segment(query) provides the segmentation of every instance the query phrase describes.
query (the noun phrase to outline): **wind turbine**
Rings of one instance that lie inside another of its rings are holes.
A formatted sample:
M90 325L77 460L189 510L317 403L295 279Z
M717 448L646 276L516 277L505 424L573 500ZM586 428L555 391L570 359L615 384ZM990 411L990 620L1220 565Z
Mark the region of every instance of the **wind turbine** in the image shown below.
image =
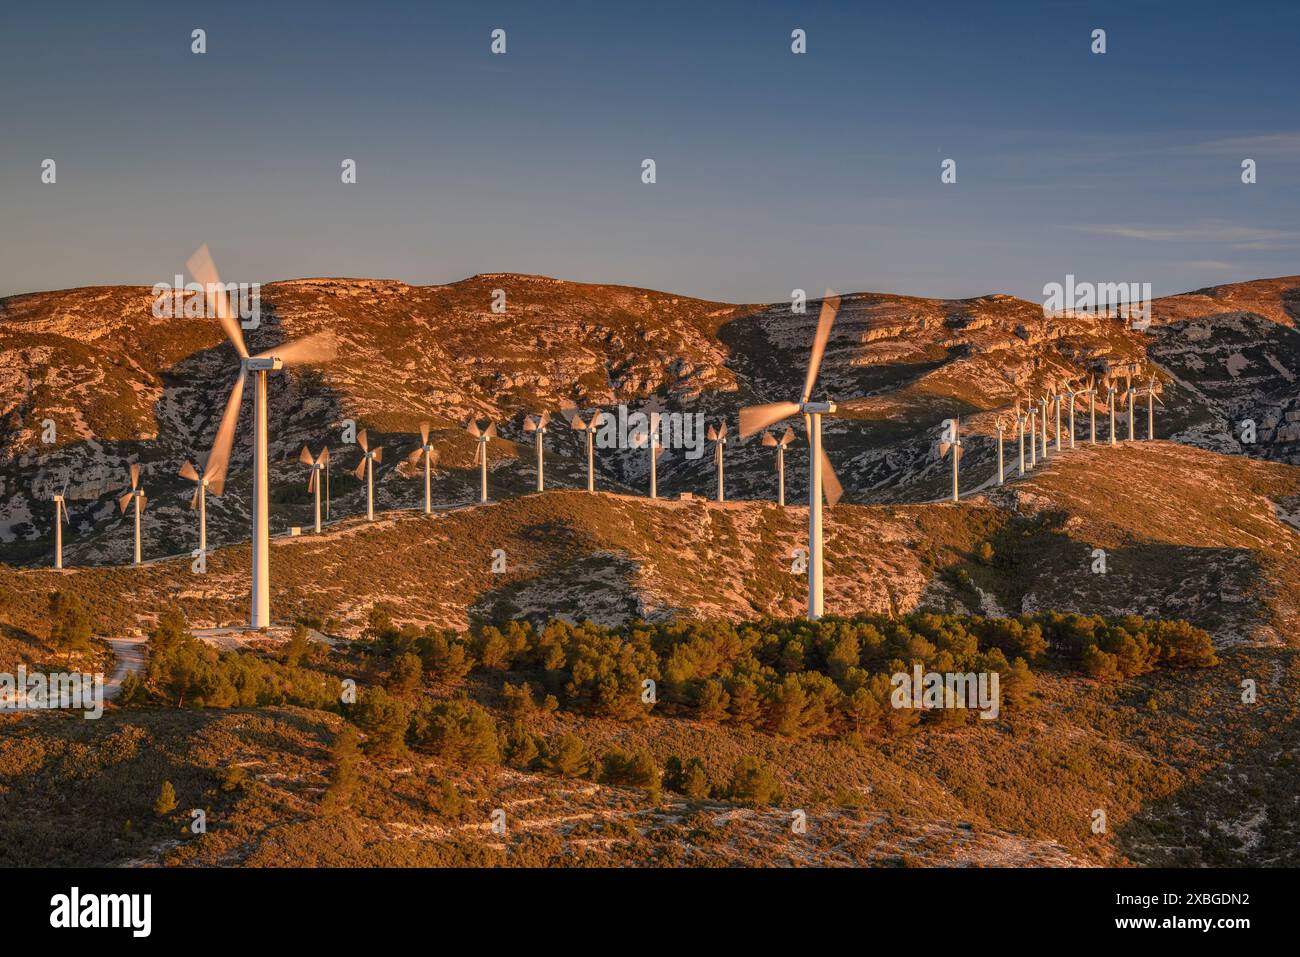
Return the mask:
M717 487L716 500L720 502L725 500L724 485L724 448L726 444L727 424L725 419L716 430L712 425L708 428L706 436L708 440L714 442L714 460L717 467Z
M488 502L487 479L487 455L486 451L487 443L497 435L495 423L490 420L486 428L480 429L476 420L471 418L466 426L466 430L477 439L477 445L474 463L480 465L480 503Z
M527 415L524 422L524 432L532 432L535 436L537 471L537 481L536 490L541 493L544 489L544 435L551 419L549 412L543 412L539 415Z
M1147 417L1148 421L1147 440L1149 441L1154 439L1154 403L1159 402L1162 407L1166 406L1156 393L1155 387L1156 383L1156 379L1153 373L1150 379L1148 387L1145 391L1148 399Z
M357 443L361 449L363 454L354 473L359 480L364 476L367 483L367 520L372 522L374 518L373 499L374 464L382 463L382 447L377 447L373 449L369 448L367 431L363 430L355 436Z
M329 461L329 448L324 446L318 456L312 456L308 446L304 445L299 456L299 461L311 469L308 487L308 493L314 493L314 530L316 534L321 534L321 493L323 481L323 472Z
M205 468L209 486L218 497L222 494L246 380L252 375L254 383L253 441L254 448L251 565L250 629L258 629L270 625L269 596L269 484L268 451L267 372L333 359L336 349L332 335L327 333L310 335L250 356L244 341L240 323L232 316L228 296L217 287L221 281L205 244L186 262L191 274L203 285L209 309L215 313L240 358L240 373L233 386Z
M664 450L661 444L659 432L659 412L650 412L648 419L648 428L644 431L639 429L631 436L631 441L634 448L646 448L650 449L649 464L649 478L650 484L649 495L650 499L657 499L657 458L662 454Z
M1003 444L1005 425L1004 419L1000 416L996 419L998 459L998 485L1004 485L1004 453Z
M764 432L762 443L765 447L776 447L776 468L778 480L778 505L783 508L785 504L784 455L786 446L792 442L795 436L793 430L789 426L779 440L769 432Z
M1037 459L1037 410L1031 395L1027 401L1029 409L1028 419L1030 442L1030 469L1036 468Z
M1096 425L1095 402L1096 395L1095 380L1095 376L1090 375L1087 392L1089 400L1090 430L1090 445L1096 445Z
M124 514L134 499L134 559L133 564L138 566L142 563L141 554L141 514L147 501L145 493L139 483L140 468L138 463L132 463L130 467L130 489L119 498L120 511Z
M437 461L438 455L437 451L429 442L430 425L426 420L420 423L421 444L407 456L407 461L413 466L419 461L420 457L424 456L424 514L431 514L431 469L433 462Z
M1108 375L1102 382L1106 387L1108 403L1109 417L1109 443L1113 448L1116 444L1115 400L1115 395L1117 391L1114 382Z
M1041 439L1042 455L1045 462L1048 457L1049 440L1048 439L1048 411L1047 413L1049 398L1046 390L1043 395L1039 400L1040 408Z
M1025 446L1024 441L1025 433L1026 417L1021 409L1019 400L1017 398L1015 409L1015 416L1017 425L1018 433L1019 469L1019 476L1023 477L1025 473Z
M1059 389L1059 383L1053 383L1052 390L1052 397L1054 401L1055 411L1055 447L1058 454L1062 449L1062 421L1061 412L1062 398Z
M1134 411L1135 397L1135 392L1132 386L1131 373L1126 373L1126 397L1128 409L1128 440L1131 442L1135 440L1135 415Z
M190 506L191 510L197 510L199 519L199 553L206 553L206 494L209 482L208 478L200 474L196 467L191 462L185 461L178 473L181 477L196 483L195 491L191 499Z
M596 411L586 422L582 419L576 406L571 401L563 400L561 406L561 412L569 423L572 430L584 432L586 440L586 451L588 467L587 486L587 492L594 492L594 438L602 413Z
M814 621L823 615L823 551L822 496L824 491L828 505L832 506L839 501L843 491L822 445L821 416L836 412L836 405L828 400L817 402L810 401L832 325L840 302L839 297L828 289L823 299L800 400L772 403L744 408L740 412L740 436L745 438L796 414L804 415L810 445L809 464L809 488L808 617Z
M963 444L960 437L959 426L959 420L956 416L948 420L952 426L952 441L941 441L938 447L938 457L941 459L952 453L952 501L959 502L959 463L963 450Z
M66 522L70 525L70 521L67 515L65 497L69 481L66 477L62 491L52 496L56 514L54 523L55 541L54 568L59 571L63 568L62 549L62 524Z
M1075 447L1075 407L1076 397L1080 392L1073 381L1066 381L1067 395L1069 399L1068 416L1068 428L1069 446L1072 451Z

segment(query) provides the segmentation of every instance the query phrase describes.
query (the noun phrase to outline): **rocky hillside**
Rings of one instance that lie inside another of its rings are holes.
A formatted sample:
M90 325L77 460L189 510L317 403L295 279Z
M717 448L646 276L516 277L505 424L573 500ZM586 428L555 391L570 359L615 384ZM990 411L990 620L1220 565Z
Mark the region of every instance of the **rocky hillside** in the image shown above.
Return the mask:
M504 439L489 445L494 497L523 493L533 485L531 442L521 430L522 416L570 400L585 409L645 403L732 420L739 405L797 394L817 313L793 314L788 303L761 306L714 303L634 288L577 284L541 277L489 273L445 286L417 287L391 281L316 279L269 284L262 289L262 326L246 335L253 350L328 328L340 339L341 355L328 366L280 373L271 378L272 528L279 533L306 519L306 473L295 460L302 443L333 446L332 515L357 514L364 491L349 473L359 453L340 444L346 422L353 421L389 452L377 479L380 508L414 505L422 489L399 464L422 418L433 422L440 459L434 491L441 505L465 503L474 498L473 443L460 426L471 415L498 420ZM1220 287L1156 301L1151 329L1140 333L1109 317L1045 318L1039 305L1003 295L951 301L862 293L844 297L818 387L840 402L841 414L826 423L827 446L852 503L913 503L939 498L947 485L947 464L934 455L941 421L960 414L969 436L963 468L977 488L993 469L996 410L1059 379L1134 370L1140 380L1155 373L1164 407L1157 409L1157 434L1185 445L1287 462L1300 461L1300 411L1294 381L1300 362L1297 302L1300 276ZM66 484L71 522L64 549L70 565L129 561L132 527L115 509L131 461L140 461L150 504L144 515L145 556L180 554L195 545L188 484L175 475L183 461L204 459L238 366L214 320L153 318L149 289L102 286L0 299L0 561L27 565L50 560L53 513L50 496ZM246 540L251 428L246 400L226 495L209 503L210 543ZM776 490L770 448L733 439L727 450L729 494L735 498L771 498ZM670 449L658 464L661 493L709 492L712 457L692 458ZM616 492L646 488L646 453L619 449L597 452L599 484ZM559 423L547 434L548 478L554 486L582 484L581 441ZM787 489L792 498L806 495L802 439L787 455ZM1245 419L1255 422L1256 442L1241 441ZM498 289L504 292L505 312L493 311Z

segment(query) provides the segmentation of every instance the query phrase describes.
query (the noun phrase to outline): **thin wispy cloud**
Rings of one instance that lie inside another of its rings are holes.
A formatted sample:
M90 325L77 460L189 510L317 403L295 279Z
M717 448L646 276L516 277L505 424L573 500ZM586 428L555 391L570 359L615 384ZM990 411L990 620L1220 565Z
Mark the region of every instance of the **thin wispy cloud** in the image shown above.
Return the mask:
M1256 227L1217 221L1208 221L1203 223L1175 226L1162 226L1131 224L1103 224L1073 225L1065 228L1080 232L1151 242L1199 242L1237 244L1286 241L1300 239L1300 232Z
M1197 145L1194 149L1199 152L1229 155L1251 156L1255 154L1266 155L1300 155L1300 132L1281 132L1251 136L1231 137L1212 140Z

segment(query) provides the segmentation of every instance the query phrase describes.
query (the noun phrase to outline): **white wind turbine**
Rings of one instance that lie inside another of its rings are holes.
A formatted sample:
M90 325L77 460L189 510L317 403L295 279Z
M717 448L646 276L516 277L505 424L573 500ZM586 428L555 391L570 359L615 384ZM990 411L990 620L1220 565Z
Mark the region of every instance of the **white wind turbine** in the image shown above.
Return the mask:
M488 502L487 477L487 443L497 435L495 423L490 420L486 428L480 429L476 420L471 418L465 428L477 441L477 445L474 462L480 466L480 503Z
M525 432L533 432L535 437L537 478L536 490L540 492L544 491L544 436L550 421L550 412L543 412L539 415L527 415L523 425Z
M1049 446L1048 435L1048 405L1049 399L1048 395L1045 391L1039 401L1040 407L1041 441L1042 457L1046 462L1048 456L1048 450Z
M1086 393L1089 399L1090 433L1090 445L1096 445L1096 424L1095 401L1096 396L1095 377L1090 375L1088 386Z
M205 468L204 474L213 493L220 496L223 491L245 383L251 374L254 383L253 440L254 451L251 562L250 628L257 630L270 625L269 596L269 499L267 373L289 367L330 360L336 353L333 337L327 333L310 335L250 356L244 341L240 324L232 315L227 294L219 288L220 280L205 244L186 262L191 274L203 285L209 310L215 313L240 358L240 373L233 386Z
M426 420L420 423L421 442L419 446L408 455L407 459L409 464L415 466L422 455L424 459L424 514L430 514L432 510L431 505L431 471L433 463L437 461L438 457L437 451L429 441L430 425Z
M1156 378L1153 373L1149 382L1148 388L1144 391L1148 399L1147 416L1148 421L1147 440L1149 441L1154 439L1154 403L1158 402L1162 407L1166 406L1156 393Z
M1037 410L1031 395L1027 400L1029 410L1028 417L1030 444L1030 457L1029 466L1031 470L1036 467L1037 461Z
M744 408L740 412L740 436L745 438L796 414L804 415L810 445L809 462L809 529L808 580L809 586L808 617L813 621L823 615L823 550L822 493L831 507L842 497L842 489L822 445L821 416L836 412L836 405L829 400L818 402L810 401L832 325L841 300L828 289L823 299L800 402L779 402Z
M1108 376L1102 381L1106 387L1109 417L1109 443L1112 447L1116 445L1115 397L1117 390L1113 380Z
M1135 414L1134 410L1135 400L1135 392L1132 386L1131 373L1126 373L1126 388L1125 392L1128 410L1128 439L1130 442L1135 441Z
M725 419L716 430L712 425L708 428L706 436L708 440L714 442L714 461L716 465L717 481L716 500L720 502L725 501L724 468L724 448L726 444L727 424Z
M1005 480L1004 477L1004 433L1006 430L1006 424L1003 418L1000 416L996 419L997 439L998 484L1003 485Z
M65 522L71 527L66 508L66 495L69 479L65 477L65 481L62 491L53 495L52 499L55 506L54 535L55 539L54 558L54 568L59 571L63 568L62 545L62 526Z
M584 421L580 415L576 405L570 401L564 399L561 404L561 411L573 431L580 431L585 433L587 463L587 492L594 492L594 438L603 413L598 411L592 414L590 418Z
M1053 383L1052 388L1052 397L1055 410L1055 447L1058 454L1062 449L1062 398L1059 388L1059 383Z
M132 463L130 467L130 489L119 498L120 511L124 514L134 500L134 555L133 564L138 566L142 563L141 536L141 514L148 499L139 483L140 468L138 463Z
M374 465L382 463L382 447L369 448L367 430L362 430L356 437L357 444L362 449L362 456L354 472L357 479L365 478L367 485L367 521L374 521Z
M778 482L778 507L785 507L784 455L785 449L795 438L793 430L787 426L785 432L779 440L769 432L764 432L762 443L765 447L776 447L776 467Z
M664 451L661 442L659 428L660 416L659 412L650 412L648 418L648 427L643 431L639 429L631 436L631 441L634 448L646 448L650 451L649 460L649 497L657 500L657 459Z
M309 494L314 494L314 530L316 534L321 534L321 496L324 470L328 464L330 456L328 447L323 447L319 455L313 457L307 445L304 445L299 456L300 463L308 466L311 470L308 487Z
M1021 408L1018 398L1015 407L1015 417L1018 433L1019 476L1023 477L1025 473L1025 445L1024 441L1025 435L1026 417Z
M963 452L963 444L961 440L959 429L959 420L956 416L950 419L952 441L942 440L938 447L938 457L942 459L952 453L952 501L959 502L959 462Z
M1068 431L1069 445L1070 449L1075 449L1075 410L1076 396L1082 393L1078 390L1074 382L1071 380L1066 382L1067 395L1069 400L1068 413Z
M196 467L191 462L185 461L178 473L181 477L196 483L195 490L190 502L191 511L197 510L199 521L199 550L201 554L206 553L206 494L210 480L205 475L201 475Z

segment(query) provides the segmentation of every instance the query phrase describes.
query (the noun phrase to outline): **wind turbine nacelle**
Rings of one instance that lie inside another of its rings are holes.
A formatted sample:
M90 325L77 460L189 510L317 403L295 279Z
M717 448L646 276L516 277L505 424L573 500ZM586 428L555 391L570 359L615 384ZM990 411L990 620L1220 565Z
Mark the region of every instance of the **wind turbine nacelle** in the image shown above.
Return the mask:
M248 371L277 371L283 369L283 362L279 357L273 356L268 357L251 357L246 360Z
M836 410L836 405L830 401L823 401L821 402L806 402L800 405L800 412L804 414L833 414Z

